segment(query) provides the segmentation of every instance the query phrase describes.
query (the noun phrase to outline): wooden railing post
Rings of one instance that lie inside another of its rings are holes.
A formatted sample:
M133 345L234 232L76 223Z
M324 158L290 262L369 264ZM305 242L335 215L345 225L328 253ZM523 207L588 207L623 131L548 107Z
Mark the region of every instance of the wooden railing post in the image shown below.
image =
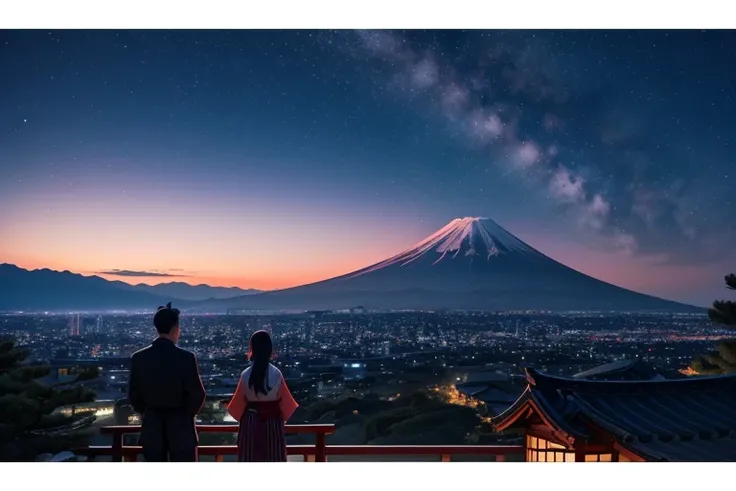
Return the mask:
M316 436L315 461L318 462L326 462L326 437L325 432L319 431Z
M122 462L123 460L122 450L123 444L123 432L112 432L112 462Z
M322 424L313 425L286 425L286 434L310 434L315 436L314 445L291 445L287 446L288 456L303 455L306 462L328 462L327 456L378 456L382 457L393 456L439 456L442 462L448 462L460 455L494 456L496 462L504 462L512 456L524 457L524 445L461 445L439 446L409 445L405 446L379 445L332 445L326 446L326 435L334 433L334 425ZM88 456L90 460L102 456L110 456L114 462L137 461L142 450L141 446L124 446L124 435L141 432L139 426L109 426L100 428L102 435L111 435L112 445L79 449L79 454ZM216 462L223 462L226 456L233 456L237 454L237 447L233 445L198 446L199 455L213 457ZM198 425L199 432L220 433L235 433L238 429L238 425Z

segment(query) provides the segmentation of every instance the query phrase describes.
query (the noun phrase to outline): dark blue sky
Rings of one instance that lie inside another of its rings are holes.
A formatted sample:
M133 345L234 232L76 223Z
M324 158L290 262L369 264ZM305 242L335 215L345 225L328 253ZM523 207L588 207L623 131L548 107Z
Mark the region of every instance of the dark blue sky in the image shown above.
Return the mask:
M0 232L13 240L0 247L0 261L85 271L186 269L194 277L247 286L281 286L337 274L397 251L458 216L487 215L543 251L584 272L639 290L702 303L720 292L721 278L734 263L736 166L734 161L735 33L711 31L0 31L0 60L4 74L0 94ZM99 239L100 228L114 227L112 239Z

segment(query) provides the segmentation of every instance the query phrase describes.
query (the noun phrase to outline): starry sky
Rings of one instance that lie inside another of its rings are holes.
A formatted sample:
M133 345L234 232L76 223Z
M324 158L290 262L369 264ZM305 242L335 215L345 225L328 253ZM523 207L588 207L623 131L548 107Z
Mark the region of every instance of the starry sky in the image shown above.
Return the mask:
M702 305L726 296L721 278L736 268L736 157L736 70L736 33L719 31L0 31L0 261L28 268L51 268L151 284L172 280L267 289L297 285L351 271L397 253L459 216L488 216L542 252L587 274L636 290Z

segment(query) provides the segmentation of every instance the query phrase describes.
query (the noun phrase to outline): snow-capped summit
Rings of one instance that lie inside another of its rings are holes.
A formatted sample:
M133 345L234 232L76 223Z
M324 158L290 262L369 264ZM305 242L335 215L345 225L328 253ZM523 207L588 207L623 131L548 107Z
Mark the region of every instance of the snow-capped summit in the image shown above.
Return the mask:
M360 307L375 310L470 310L501 311L505 310L602 311L693 311L692 307L641 294L606 283L578 272L546 256L525 243L488 218L467 217L457 218L413 246L390 258L352 273L308 285L244 297L208 302L201 307L208 310L233 309L264 310L330 310Z
M455 258L459 256L489 260L492 257L510 253L539 254L538 252L506 231L492 220L487 218L473 217L455 218L446 225L410 248L387 260L356 273L361 274L396 264L405 266L419 258L428 254L437 254L434 265L447 257Z

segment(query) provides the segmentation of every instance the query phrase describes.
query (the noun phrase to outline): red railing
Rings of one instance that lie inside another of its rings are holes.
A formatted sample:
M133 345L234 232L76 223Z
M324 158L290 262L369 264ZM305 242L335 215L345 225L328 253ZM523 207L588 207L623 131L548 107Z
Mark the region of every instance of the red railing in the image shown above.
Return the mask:
M309 425L286 425L286 434L315 434L315 445L287 445L287 455L301 455L305 461L326 462L328 456L439 456L441 461L448 462L455 455L494 456L497 462L505 461L508 455L523 456L523 445L467 445L445 446L417 445L393 446L385 445L326 445L326 435L334 433L334 424L313 424ZM112 436L112 446L92 446L76 450L76 454L85 455L91 460L104 456L109 456L116 462L137 460L142 451L140 446L123 446L124 435L140 433L140 426L110 426L101 428L101 434ZM227 455L236 455L238 448L234 445L199 445L198 450L199 456L214 456L216 461L221 462ZM238 431L238 425L197 425L199 433L233 433Z

